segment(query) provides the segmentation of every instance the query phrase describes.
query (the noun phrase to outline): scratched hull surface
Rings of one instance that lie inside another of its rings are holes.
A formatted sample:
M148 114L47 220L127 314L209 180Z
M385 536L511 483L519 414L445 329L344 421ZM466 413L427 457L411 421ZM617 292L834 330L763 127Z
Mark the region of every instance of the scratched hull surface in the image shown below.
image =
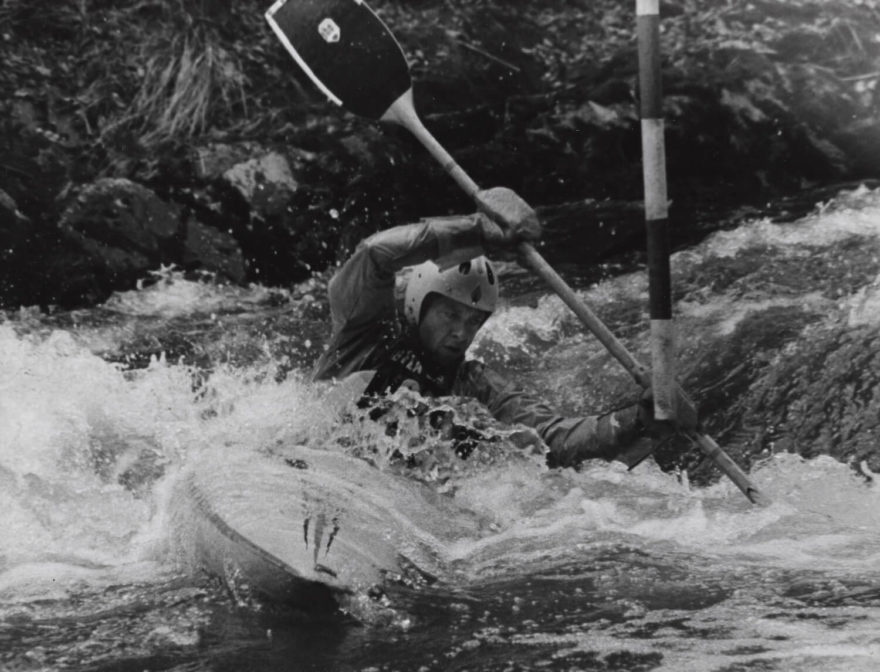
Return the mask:
M454 508L451 501L410 480L383 473L363 460L327 451L295 446L257 457L251 452L218 464L201 464L183 477L177 496L179 537L191 561L224 580L234 591L306 609L325 609L347 595L366 593L390 581L407 583L431 581L445 574L444 547L463 536L477 531L477 521L466 511Z

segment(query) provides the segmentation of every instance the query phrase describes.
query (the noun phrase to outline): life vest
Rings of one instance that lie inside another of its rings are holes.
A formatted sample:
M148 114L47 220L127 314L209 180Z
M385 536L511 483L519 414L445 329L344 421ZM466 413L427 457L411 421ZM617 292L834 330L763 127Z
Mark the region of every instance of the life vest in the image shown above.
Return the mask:
M364 391L364 397L373 397L394 392L402 386L409 387L419 392L424 396L445 396L451 394L459 365L439 370L433 369L426 364L426 356L415 333L408 326L395 319L391 325L384 321L382 327L385 334L369 357L363 368L377 371Z

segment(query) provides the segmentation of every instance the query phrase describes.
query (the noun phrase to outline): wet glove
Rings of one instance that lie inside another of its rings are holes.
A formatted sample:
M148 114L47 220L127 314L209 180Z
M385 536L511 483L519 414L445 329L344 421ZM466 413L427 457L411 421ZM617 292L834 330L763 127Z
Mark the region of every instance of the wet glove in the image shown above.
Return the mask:
M649 387L643 393L638 404L638 420L642 425L646 434L657 440L663 440L681 432L699 431L699 418L697 410L693 402L682 390L678 390L678 396L676 400L676 418L672 420L659 420L654 418L654 403L652 391Z
M638 403L598 417L596 431L598 442L607 447L613 458L623 462L632 468L652 453L657 447L683 432L697 430L700 424L695 405L681 392L678 401L678 418L674 420L658 420L654 418L654 409L653 396L649 388L642 395Z
M646 391L638 402L615 410L600 416L589 416L578 418L555 418L538 428L542 437L549 447L548 464L552 467L571 467L589 459L619 460L631 468L653 453L656 447L679 435L682 430L698 427L696 411L690 402L683 406L680 415L684 418L677 422L655 420L653 414L653 398L650 391Z
M535 211L520 197L510 189L502 187L479 191L475 196L480 213L478 216L483 240L483 245L486 252L493 256L514 251L519 243L525 241L531 242L536 241L541 237L542 227Z

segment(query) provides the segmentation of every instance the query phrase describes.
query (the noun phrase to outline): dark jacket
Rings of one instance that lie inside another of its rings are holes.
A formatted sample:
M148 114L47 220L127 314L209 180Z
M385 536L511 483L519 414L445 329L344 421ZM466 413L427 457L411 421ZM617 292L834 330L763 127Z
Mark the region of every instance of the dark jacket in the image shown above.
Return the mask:
M362 242L351 257L331 279L328 289L332 323L332 333L328 348L317 364L314 373L314 380L340 380L357 371L382 369L394 355L396 344L412 342L414 338L398 314L394 293L396 272L431 259L444 266L481 254L479 227L473 218L451 218L396 227L374 234ZM423 394L448 394L475 398L484 404L496 419L509 424L520 423L534 428L550 449L548 460L553 466L572 466L587 458L614 458L628 441L627 430L612 414L600 417L562 417L535 396L515 386L479 361L466 360L445 380L432 381L421 389Z

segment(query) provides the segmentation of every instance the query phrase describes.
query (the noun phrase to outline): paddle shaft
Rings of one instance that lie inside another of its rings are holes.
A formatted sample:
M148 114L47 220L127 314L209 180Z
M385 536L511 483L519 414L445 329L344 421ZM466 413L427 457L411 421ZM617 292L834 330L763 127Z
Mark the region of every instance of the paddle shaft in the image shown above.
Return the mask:
M646 389L651 386L651 372L635 358L529 242L521 242L518 249L524 260L535 273L541 277L628 372L639 385ZM477 183L463 170L449 153L424 126L415 111L410 89L389 107L382 120L400 124L411 132L456 182L470 198L475 198L480 189ZM754 504L768 501L752 483L747 476L711 437L699 432L693 431L687 434L716 465L743 493ZM684 396L683 390L675 383L675 395Z
M463 170L445 148L434 137L423 124L417 114L414 107L412 90L411 88L392 103L380 120L396 123L408 129L426 148L430 153L469 197L475 198L480 189L476 182Z

